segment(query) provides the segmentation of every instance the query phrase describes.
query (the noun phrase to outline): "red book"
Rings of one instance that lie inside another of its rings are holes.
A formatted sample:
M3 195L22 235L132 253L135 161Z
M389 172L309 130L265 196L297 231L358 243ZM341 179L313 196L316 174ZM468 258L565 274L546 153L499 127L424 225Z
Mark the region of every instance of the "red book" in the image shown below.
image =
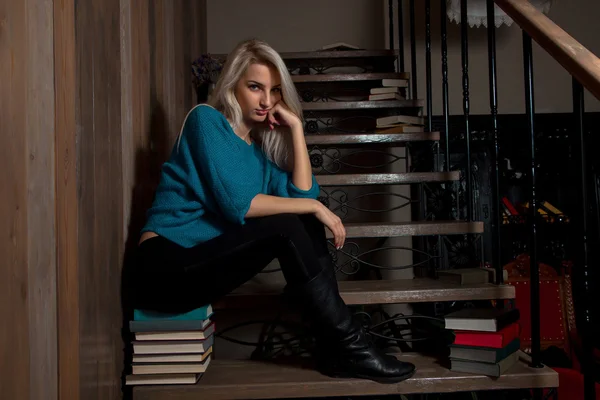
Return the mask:
M519 336L520 330L520 325L516 322L509 325L497 332L467 331L454 331L455 337L454 344L459 345L494 348L502 348L509 344L513 340Z

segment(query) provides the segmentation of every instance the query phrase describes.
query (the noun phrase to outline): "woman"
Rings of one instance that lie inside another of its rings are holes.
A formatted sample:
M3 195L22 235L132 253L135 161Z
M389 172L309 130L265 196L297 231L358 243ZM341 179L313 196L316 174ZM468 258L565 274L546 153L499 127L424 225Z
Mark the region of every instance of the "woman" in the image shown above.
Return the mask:
M286 295L311 318L319 350L317 365L320 371L330 376L367 378L380 382L398 382L411 376L415 369L412 364L401 362L373 346L340 297L326 242L325 226L333 233L335 246L342 248L346 234L340 219L316 199L319 187L312 172L305 143L299 98L285 65L278 53L262 41L252 40L240 43L228 57L218 82L208 104L198 105L189 112L169 160L163 165L160 182L140 240L136 282L135 307L168 312L184 312L218 300L253 277L277 257L286 281Z

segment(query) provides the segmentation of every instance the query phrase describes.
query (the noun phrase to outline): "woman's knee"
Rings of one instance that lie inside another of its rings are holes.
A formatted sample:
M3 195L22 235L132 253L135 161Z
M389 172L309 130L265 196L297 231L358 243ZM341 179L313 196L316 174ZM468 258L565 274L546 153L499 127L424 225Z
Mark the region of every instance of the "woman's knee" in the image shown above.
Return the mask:
M282 214L277 214L264 218L265 228L273 232L277 233L286 234L290 232L296 232L299 230L304 230L304 225L298 214L286 213Z

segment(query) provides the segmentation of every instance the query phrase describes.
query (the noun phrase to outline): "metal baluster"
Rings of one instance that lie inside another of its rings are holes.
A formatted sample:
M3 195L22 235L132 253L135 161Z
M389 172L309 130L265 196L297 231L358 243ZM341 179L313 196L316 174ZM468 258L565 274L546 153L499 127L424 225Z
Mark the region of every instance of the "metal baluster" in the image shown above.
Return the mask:
M388 8L389 28L389 48L393 50L394 48L394 31L393 10L393 0L388 0Z
M440 0L441 10L441 45L442 67L442 88L443 110L445 133L445 157L446 171L450 171L450 151L449 140L450 142L449 133L449 110L448 87L448 68L447 45L447 11L446 0Z
M581 200L581 211L578 217L578 227L580 231L581 246L576 253L579 259L576 261L572 283L575 287L571 290L574 295L577 331L582 339L582 363L584 378L584 400L592 400L596 398L592 356L593 352L592 339L593 330L592 313L590 305L593 300L591 288L591 274L593 238L598 238L593 231L593 224L589 224L592 215L590 211L593 207L594 202L590 202L588 189L595 187L594 177L589 172L587 153L589 144L583 127L584 103L584 91L582 86L574 77L572 81L573 91L573 108L575 123L577 144L574 148L574 153L581 170L580 180Z
M503 275L501 259L501 231L500 218L501 210L500 200L499 153L497 111L497 86L496 63L495 21L495 9L493 0L487 0L488 50L490 107L492 120L492 141L493 145L492 158L492 264L496 271L496 283L499 284L503 283Z
M431 0L425 0L425 15L426 45L426 91L427 99L426 97L427 119L427 131L431 132L432 128L432 88L431 43Z
M399 53L399 57L398 72L404 72L405 67L404 48L404 35L403 12L403 0L398 0L398 8L397 13L398 23Z
M470 137L469 116L469 88L468 65L468 34L467 11L467 0L461 0L461 42L462 74L463 96L463 110L465 121L466 161L466 186L467 208L467 219L472 222L473 219L473 203L471 167Z
M417 84L417 72L416 49L416 45L415 22L415 0L410 0L410 26L411 48L411 80L412 86L411 99L418 99Z
M530 259L531 313L531 337L532 367L538 368L541 367L540 353L540 295L539 272L539 266L537 258L537 232L536 213L537 209L536 190L536 163L535 142L534 121L533 70L532 47L532 38L525 32L523 32L523 51L525 92L526 100L526 113L530 138L531 164L530 174L531 194L529 205L529 214L531 230Z

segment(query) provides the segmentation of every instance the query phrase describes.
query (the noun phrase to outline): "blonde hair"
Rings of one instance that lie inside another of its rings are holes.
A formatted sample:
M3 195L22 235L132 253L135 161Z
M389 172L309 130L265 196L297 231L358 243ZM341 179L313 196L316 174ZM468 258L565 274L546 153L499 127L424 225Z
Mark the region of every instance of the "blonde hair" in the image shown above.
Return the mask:
M249 66L254 63L272 65L280 73L282 100L303 124L302 109L298 93L285 64L280 55L270 46L266 42L256 39L251 39L239 43L228 56L215 87L208 100L207 104L222 112L232 125L234 131L242 124L242 113L241 108L235 96L235 88ZM284 133L283 128L277 127L272 131L267 128L252 130L252 136L261 146L267 157L281 168L289 170L293 162L293 154L290 143L291 135Z

